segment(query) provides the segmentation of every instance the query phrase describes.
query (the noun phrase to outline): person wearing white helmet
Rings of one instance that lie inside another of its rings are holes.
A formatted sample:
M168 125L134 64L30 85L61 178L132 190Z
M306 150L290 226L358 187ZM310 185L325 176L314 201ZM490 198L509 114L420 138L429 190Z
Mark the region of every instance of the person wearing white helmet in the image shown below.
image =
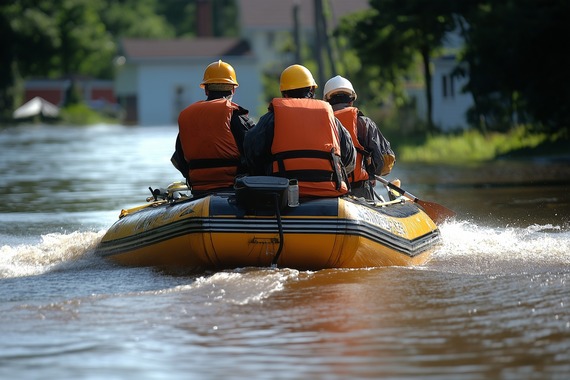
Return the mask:
M172 164L182 173L195 196L226 189L233 189L235 177L247 171L242 151L243 141L246 131L254 126L254 122L248 117L248 111L231 101L238 84L234 68L228 63L218 60L208 65L204 72L200 87L204 89L207 99L193 103L180 112L178 119L179 131L176 141L175 151L171 159Z
M324 87L324 100L331 104L335 115L350 133L357 152L356 165L355 169L349 176L352 195L369 199L374 199L375 175L386 175L390 173L395 162L395 155L391 148L389 143L381 133L375 123L357 108L352 105L357 98L357 94L350 80L338 75L327 81Z

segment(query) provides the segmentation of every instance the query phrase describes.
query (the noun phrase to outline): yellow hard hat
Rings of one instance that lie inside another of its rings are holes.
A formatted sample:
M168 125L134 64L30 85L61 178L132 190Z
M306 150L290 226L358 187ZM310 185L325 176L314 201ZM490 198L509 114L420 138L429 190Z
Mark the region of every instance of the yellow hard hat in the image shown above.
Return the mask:
M318 87L310 71L305 67L301 65L295 64L286 68L282 73L280 79L280 91L286 91L290 90L303 88L308 87Z
M238 85L234 68L229 64L220 60L208 65L205 71L203 76L203 80L200 84L200 88L205 88L205 85L210 84L227 84L234 85L236 88Z

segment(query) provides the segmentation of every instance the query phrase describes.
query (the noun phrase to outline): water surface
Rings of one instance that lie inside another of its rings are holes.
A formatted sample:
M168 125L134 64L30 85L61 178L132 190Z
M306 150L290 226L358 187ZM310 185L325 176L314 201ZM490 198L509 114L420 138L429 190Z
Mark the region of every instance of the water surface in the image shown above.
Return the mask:
M458 218L440 226L444 242L431 261L422 267L398 267L349 270L298 271L285 268L243 268L215 273L166 273L150 268L121 268L92 255L92 250L108 227L117 219L120 209L144 203L150 187L163 187L182 178L169 162L177 130L171 126L145 128L102 125L90 127L25 126L0 130L0 378L115 379L205 379L234 378L279 379L347 379L370 378L405 379L567 379L570 374L570 165L566 159L503 161L466 167L397 164L390 178L402 178L402 187L420 198L444 204L458 212Z

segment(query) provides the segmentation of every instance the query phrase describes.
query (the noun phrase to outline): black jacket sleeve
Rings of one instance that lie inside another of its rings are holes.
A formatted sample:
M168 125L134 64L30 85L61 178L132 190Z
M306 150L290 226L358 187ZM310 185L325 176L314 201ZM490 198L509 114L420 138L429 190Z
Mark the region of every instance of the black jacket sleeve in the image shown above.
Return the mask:
M360 113L359 114L357 129L358 139L361 145L371 154L372 164L367 170L372 177L375 175L384 175L389 174L395 162L395 155L388 140L382 135L374 121Z
M238 166L237 173L239 175L244 174L248 172L247 165L245 160L243 148L245 135L247 131L255 126L255 123L250 119L248 115L248 111L240 106L238 109L233 111L230 123L230 128L237 145L240 155L240 165Z
M273 112L269 112L262 116L255 126L247 131L245 135L243 147L245 159L250 175L271 175L271 168L272 162L271 147L274 135L274 116Z
M175 150L171 158L171 162L176 169L181 172L184 178L187 178L189 169L188 164L185 158L180 139L179 134L176 139Z
M238 109L233 111L232 116L230 122L230 128L236 142L239 152L243 157L243 147L244 137L247 131L255 126L255 123L249 118L248 113L249 111L245 109L240 106Z

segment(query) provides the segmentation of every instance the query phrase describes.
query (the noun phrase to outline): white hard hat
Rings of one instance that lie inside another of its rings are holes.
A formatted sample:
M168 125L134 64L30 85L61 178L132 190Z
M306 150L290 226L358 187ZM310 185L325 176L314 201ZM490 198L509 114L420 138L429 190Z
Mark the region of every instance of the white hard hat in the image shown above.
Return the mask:
M325 85L323 90L324 94L323 98L325 101L329 100L331 96L337 93L345 93L349 94L354 97L354 101L357 99L357 95L350 81L347 79L339 75L337 75L327 81Z

